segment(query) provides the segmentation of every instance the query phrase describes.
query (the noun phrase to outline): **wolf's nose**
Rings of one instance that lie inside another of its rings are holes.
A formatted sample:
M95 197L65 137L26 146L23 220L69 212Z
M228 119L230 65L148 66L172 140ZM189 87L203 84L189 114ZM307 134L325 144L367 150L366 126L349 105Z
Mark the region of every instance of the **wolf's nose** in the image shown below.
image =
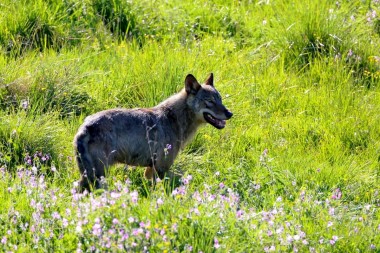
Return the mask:
M228 120L229 119L233 116L233 113L231 111L227 110L226 110L225 114Z

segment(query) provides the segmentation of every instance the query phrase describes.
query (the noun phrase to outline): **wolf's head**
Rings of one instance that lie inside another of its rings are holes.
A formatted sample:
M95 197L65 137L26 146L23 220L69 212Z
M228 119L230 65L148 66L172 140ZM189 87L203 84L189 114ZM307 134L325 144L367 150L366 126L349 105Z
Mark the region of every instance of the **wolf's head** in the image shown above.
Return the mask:
M185 83L185 89L188 96L187 103L188 105L195 114L198 120L202 122L206 122L219 129L225 128L226 120L231 118L233 114L223 105L221 96L214 86L213 79L213 75L212 72L203 85L199 84L195 77L190 74L186 76Z

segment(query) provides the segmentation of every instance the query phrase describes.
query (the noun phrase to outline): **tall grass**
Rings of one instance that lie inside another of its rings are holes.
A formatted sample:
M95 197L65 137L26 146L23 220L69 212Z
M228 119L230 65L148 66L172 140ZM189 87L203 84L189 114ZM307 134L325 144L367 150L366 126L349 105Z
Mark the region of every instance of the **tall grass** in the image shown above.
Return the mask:
M0 193L0 250L5 251L59 251L98 252L106 251L171 252L354 252L377 252L380 248L379 206L380 148L380 73L379 2L294 1L290 2L254 1L138 1L66 0L62 1L3 1L0 5ZM118 164L108 171L109 191L81 195L75 191L79 173L73 158L72 138L85 117L100 110L116 107L146 107L153 106L183 88L185 76L190 72L203 81L211 71L215 74L215 85L234 116L221 131L204 126L177 159L171 170L183 175L179 182L162 181L153 189L143 177L143 168L130 169Z

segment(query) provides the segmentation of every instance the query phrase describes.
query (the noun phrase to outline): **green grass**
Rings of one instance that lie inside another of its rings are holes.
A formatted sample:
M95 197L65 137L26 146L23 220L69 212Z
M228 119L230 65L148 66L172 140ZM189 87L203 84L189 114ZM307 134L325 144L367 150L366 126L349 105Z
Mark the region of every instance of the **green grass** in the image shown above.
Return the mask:
M158 252L376 252L380 250L380 65L379 1L346 2L324 1L157 1L104 1L100 0L30 1L6 1L0 5L0 251L27 252L115 252L119 251ZM72 139L86 116L101 110L116 107L146 107L153 106L182 88L186 74L191 73L203 81L211 71L215 74L215 85L222 95L224 103L235 114L222 131L204 126L177 159L172 169L183 174L181 182L171 184L166 180L153 189L143 177L143 168L126 169L122 166L114 166L107 177L109 191L86 195L77 194L75 189L79 174L73 155Z

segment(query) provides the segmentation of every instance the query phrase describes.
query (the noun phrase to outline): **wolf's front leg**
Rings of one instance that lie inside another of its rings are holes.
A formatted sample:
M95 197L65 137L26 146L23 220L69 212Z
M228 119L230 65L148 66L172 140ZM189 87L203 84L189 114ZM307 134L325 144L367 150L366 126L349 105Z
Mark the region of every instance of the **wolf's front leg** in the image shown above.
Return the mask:
M147 180L151 180L155 181L157 177L157 176L162 180L163 180L165 176L169 171L163 171L154 169L156 168L150 167L146 167L144 174L144 175Z
M151 167L146 167L144 174L144 177L148 180L152 180L154 176L155 170Z

